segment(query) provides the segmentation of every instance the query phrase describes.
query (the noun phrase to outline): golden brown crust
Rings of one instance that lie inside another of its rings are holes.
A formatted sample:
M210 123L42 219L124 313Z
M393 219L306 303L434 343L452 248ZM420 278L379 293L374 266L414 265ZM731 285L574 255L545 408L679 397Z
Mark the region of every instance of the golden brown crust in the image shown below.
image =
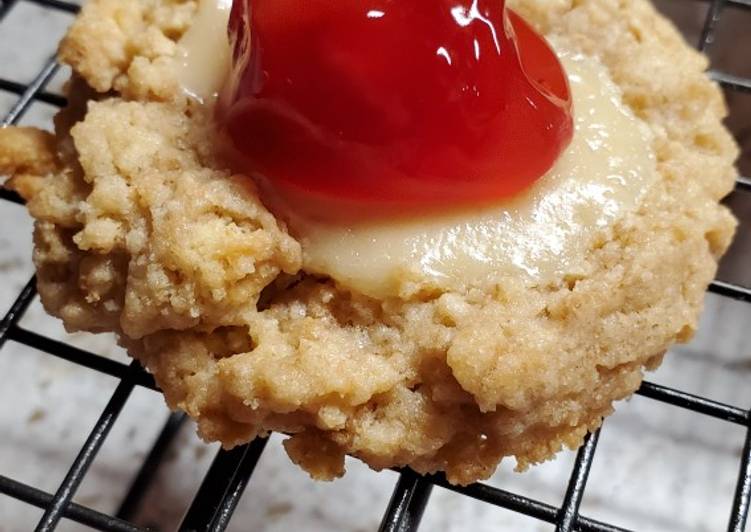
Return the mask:
M725 110L720 90L703 75L707 60L689 48L645 0L517 0L511 3L542 31L564 33L580 51L600 58L623 91L625 102L654 130L660 180L636 212L603 231L588 255L586 274L535 287L509 277L491 289L376 301L300 272L300 247L262 205L248 179L227 174L211 157L210 122L178 94L169 62L176 40L188 25L196 5L162 0L92 0L61 45L61 55L90 86L112 98L90 103L84 118L69 131L59 130L57 151L78 154L52 173L38 172L36 185L23 188L24 179L14 178L37 221L35 258L43 304L72 330L115 330L126 347L153 372L169 403L197 419L202 436L232 446L274 429L294 435L284 444L292 459L320 479L342 474L344 453L357 456L377 469L408 464L420 472L444 470L452 482L465 483L491 475L501 457L515 455L520 468L549 458L564 445L574 447L611 411L613 401L629 396L639 385L645 368L653 368L669 345L692 337L705 289L733 235L734 218L716 202L732 188L736 147L721 123ZM114 36L101 45L102 27ZM46 147L48 160L56 160L55 150Z
M77 74L83 77L90 86L100 93L115 91L123 98L130 99L170 100L180 96L172 70L172 59L176 50L176 42L189 26L196 11L196 1L164 0L130 0L126 2L115 0L97 0L86 3L60 44L59 59L72 67Z
M33 128L21 127L13 127L11 128L0 128L0 173L7 175L30 174L41 175L55 170L57 166L54 147L56 142L53 134Z

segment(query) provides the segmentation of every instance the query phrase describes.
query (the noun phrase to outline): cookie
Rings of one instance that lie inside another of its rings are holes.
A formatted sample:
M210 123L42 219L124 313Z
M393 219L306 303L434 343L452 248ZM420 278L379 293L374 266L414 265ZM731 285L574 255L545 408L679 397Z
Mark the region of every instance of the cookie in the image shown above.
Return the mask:
M226 170L211 141L215 133L211 113L181 90L176 62L181 36L191 27L198 9L197 2L165 0L90 0L60 45L60 59L73 68L69 106L56 117L54 135L23 128L0 129L0 172L11 176L8 184L24 196L35 220L34 253L40 297L48 312L61 318L69 331L113 331L131 355L153 373L170 406L195 418L202 438L231 447L277 430L290 436L284 444L290 458L317 479L330 479L343 474L345 454L357 457L376 469L407 465L421 473L444 471L451 482L465 484L491 475L503 457L515 457L518 469L549 459L564 446L574 448L612 412L614 402L630 396L673 343L691 339L706 288L731 240L736 221L718 201L734 187L736 146L721 122L726 112L720 89L703 74L708 64L646 0L518 0L508 3L542 34L564 36L571 50L599 61L620 91L623 104L649 128L657 176L637 205L592 234L579 254L578 272L531 283L520 276L504 275L485 285L451 285L367 294L309 264L304 242L265 207L252 180Z

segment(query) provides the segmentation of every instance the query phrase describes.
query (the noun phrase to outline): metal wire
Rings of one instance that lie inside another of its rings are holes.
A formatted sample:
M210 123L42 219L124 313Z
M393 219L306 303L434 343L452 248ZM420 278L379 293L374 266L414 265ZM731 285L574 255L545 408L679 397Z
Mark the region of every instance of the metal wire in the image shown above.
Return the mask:
M186 421L186 415L181 412L173 412L169 416L158 437L140 468L118 510L115 517L125 520L133 519L145 495L148 487L155 476L158 468L164 457L172 441Z
M136 384L156 391L157 387L152 376L148 374L139 367L133 370L126 365L111 359L94 354L65 343L45 337L14 325L8 332L8 338L23 344L37 349L51 355L97 371L121 379L130 373L130 379Z
M717 402L712 400L674 389L644 381L636 394L699 413L730 422L743 425L747 425L749 412L747 410Z
M405 532L417 529L421 520L432 490L433 484L410 469L407 469L401 472L378 532Z
M54 530L87 472L127 400L135 385L127 375L120 382L90 434L70 468L63 481L47 507L35 530L37 532L48 532ZM138 370L138 364L134 361L130 367Z
M540 520L557 525L561 514L561 509L540 501L481 483L476 483L466 486L451 485L442 474L425 476L423 479L435 485L460 494ZM632 532L627 529L579 515L576 521L575 530L582 532Z
M0 348L2 348L6 341L11 330L24 314L36 294L36 278L32 277L26 284L12 305L10 309L0 323Z
M54 57L51 57L20 96L16 102L0 123L0 127L16 124L34 101L36 94L40 92L54 75L59 67Z
M134 362L129 366L43 336L19 326L20 321L36 294L34 277L25 286L0 322L0 348L10 340L121 380L55 494L50 494L0 475L0 493L44 509L44 514L37 527L41 531L53 531L61 518L67 518L98 530L125 532L144 532L143 528L131 522L165 454L185 420L184 414L171 414L141 466L114 517L75 503L71 500L135 386L156 389L155 381ZM391 532L416 530L429 501L432 489L436 486L555 525L557 531L610 532L630 532L623 528L581 516L579 508L586 489L587 477L595 457L599 431L587 438L577 455L564 499L558 508L536 500L480 483L464 486L450 485L442 474L421 476L410 470L401 471L390 502L384 514L380 530ZM180 530L221 531L226 528L266 445L266 439L258 439L250 444L217 454L182 522ZM738 480L728 525L728 532L744 532L751 502L751 414L749 410L644 381L637 395L745 427L746 439L739 466ZM0 90L19 96L0 124L4 126L18 123L35 101L60 107L67 103L63 96L45 91L45 87L59 67L53 58L49 58L29 84L0 78ZM723 12L730 6L739 9L751 9L751 0L704 0L709 4L698 48L706 51L711 45ZM65 13L76 13L80 6L63 0L2 0L0 4L0 23L17 4L27 2ZM711 292L751 304L751 288L716 280L710 287ZM709 75L727 89L732 91L751 92L751 79L713 70ZM0 188L0 200L21 205L23 201L16 193ZM742 192L751 192L751 179L740 177L735 188Z
M570 532L574 529L578 516L579 509L584 493L589 473L593 460L599 437L600 430L586 436L583 446L578 451L576 460L572 472L562 507L557 521L556 532Z
M258 438L249 445L242 447L243 455L235 468L235 472L228 482L224 480L227 485L227 488L217 506L210 524L205 529L211 532L220 532L226 528L254 470L268 441L266 438ZM202 500L197 502L202 505Z
M181 531L188 532L211 531L221 531L228 524L232 511L235 507L262 453L267 441L259 437L248 445L237 447L229 451L220 450L215 458L186 515L180 527Z
M739 474L731 515L730 523L728 528L729 532L744 532L749 513L749 506L751 502L751 415L749 415L749 420L747 434L740 467Z
M113 517L75 503L70 503L65 509L64 513L65 517L77 522L99 530L105 530L115 532L146 532L146 530L124 520ZM53 499L52 495L4 476L0 476L0 492L40 508L47 508Z
M699 41L698 48L701 51L706 52L713 41L715 28L720 18L721 12L725 5L725 0L712 0L706 16Z

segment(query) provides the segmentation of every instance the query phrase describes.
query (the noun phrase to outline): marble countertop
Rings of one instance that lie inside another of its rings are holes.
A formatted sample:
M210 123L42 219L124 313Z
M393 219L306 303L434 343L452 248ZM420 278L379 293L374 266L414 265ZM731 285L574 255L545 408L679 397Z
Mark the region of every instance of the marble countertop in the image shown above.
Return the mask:
M745 433L741 427L658 403L640 396L618 404L616 413L606 420L581 510L583 515L637 531L692 532L725 530L731 505ZM0 473L47 491L54 491L116 386L116 380L8 341L0 355ZM395 472L374 473L355 460L349 460L347 476L332 483L314 483L287 460L277 435L270 440L230 526L230 531L375 531L397 478ZM751 334L751 306L708 294L700 332L691 344L674 349L649 380L743 407L751 406ZM160 394L137 388L76 495L75 501L105 512L113 512L168 414ZM158 530L171 530L179 523L218 447L199 442L191 424L184 426L148 492L137 520ZM51 55L71 17L21 1L0 25L0 77L29 81L41 62ZM433 531L552 531L552 526L436 487L427 507L422 529ZM0 211L0 313L4 313L32 273L29 217L21 207L1 202ZM520 474L513 473L513 460L505 462L489 483L554 505L561 503L575 453L564 452L555 460ZM47 317L36 300L21 323L26 328L126 362L127 358L108 335L65 334L57 320ZM731 204L744 221L734 250L721 269L722 278L751 285L751 196L732 198ZM31 530L42 511L0 494L0 532ZM664 0L659 5L679 19L688 34L695 39L701 19L701 3ZM748 135L751 116L742 100L730 123L740 136ZM38 103L23 120L25 124L48 125L54 109ZM5 114L15 99L0 90L0 115ZM751 18L731 17L747 37ZM718 38L716 61L732 63ZM58 530L69 531L89 529L65 520ZM58 90L66 72L58 75L50 88ZM744 49L751 50L750 36Z

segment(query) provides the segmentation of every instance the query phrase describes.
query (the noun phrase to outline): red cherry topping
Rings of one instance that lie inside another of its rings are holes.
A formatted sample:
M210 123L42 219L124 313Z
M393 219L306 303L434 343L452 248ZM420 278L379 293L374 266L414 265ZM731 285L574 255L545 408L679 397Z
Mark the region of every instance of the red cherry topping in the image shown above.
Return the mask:
M417 209L490 201L516 194L549 170L571 139L573 130L570 90L560 62L545 40L500 0L234 0L229 29L234 48L233 69L219 103L219 122L243 171L264 177L279 195L362 204L363 213L391 207Z

